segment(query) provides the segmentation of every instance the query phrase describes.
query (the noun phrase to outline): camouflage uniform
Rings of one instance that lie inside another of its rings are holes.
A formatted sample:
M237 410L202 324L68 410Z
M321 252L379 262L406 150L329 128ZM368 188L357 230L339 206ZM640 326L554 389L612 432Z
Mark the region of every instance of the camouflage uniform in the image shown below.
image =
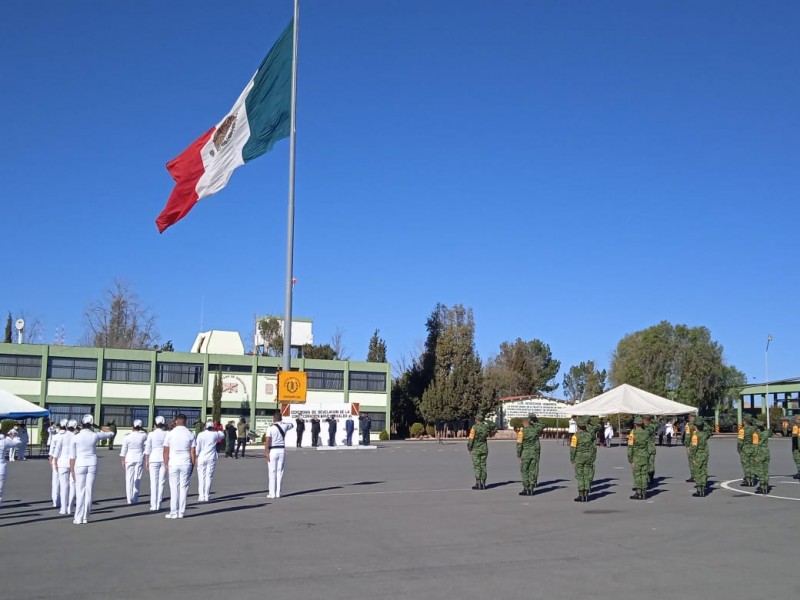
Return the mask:
M800 416L795 416L794 420L794 424L791 431L792 439L792 452L795 464L798 472L793 477L796 479L800 479Z
M593 442L591 446L592 457L590 465L588 477L589 477L589 487L587 491L589 494L591 491L591 485L593 482L595 475L595 471L597 455L597 436L600 429L600 424L593 424L587 417L587 431L592 438Z
M530 414L527 419L523 428L518 432L516 450L520 465L523 489L520 495L532 495L536 487L538 480L541 448L540 437L544 430L544 425L538 422L536 414Z
M647 432L649 437L647 446L648 458L648 484L651 483L655 475L656 442L655 444L658 428L658 424L652 420L651 416L643 416L643 429Z
M570 445L570 460L574 467L577 481L578 495L575 499L576 502L589 502L589 492L592 481L592 473L594 469L594 458L597 454L593 453L594 444L594 438L587 430L587 419L581 419L578 423L579 431L571 436Z
M751 422L749 417L744 417L737 433L737 450L740 456L740 460L743 471L743 476L742 487L753 487L755 484L754 460L755 448L753 444L753 434L756 433L756 428L752 426Z
M759 485L755 493L768 494L770 489L769 484L769 476L770 454L768 442L772 432L767 428L763 422L757 420L756 424L758 429L753 435L754 457L754 467L755 475L758 477Z
M690 457L689 447L691 442L691 436L695 429L695 422L696 418L695 414L689 414L688 419L684 426L684 432L683 443L686 449L690 473L690 478L685 481L688 483L694 483L691 455Z
M709 452L707 440L712 435L708 426L701 420L697 424L690 438L689 455L693 469L692 470L692 476L696 484L696 491L692 496L699 497L705 497L708 477L708 466Z
M629 434L628 439L627 458L632 467L634 484L636 492L630 499L642 500L646 499L646 491L648 483L648 475L649 461L648 446L649 434L642 428L643 422L642 417L636 417L634 421L635 427Z
M487 476L488 438L494 433L496 429L495 425L484 422L482 416L476 416L476 422L470 430L467 446L468 451L471 452L476 482L472 489L479 490L484 490Z

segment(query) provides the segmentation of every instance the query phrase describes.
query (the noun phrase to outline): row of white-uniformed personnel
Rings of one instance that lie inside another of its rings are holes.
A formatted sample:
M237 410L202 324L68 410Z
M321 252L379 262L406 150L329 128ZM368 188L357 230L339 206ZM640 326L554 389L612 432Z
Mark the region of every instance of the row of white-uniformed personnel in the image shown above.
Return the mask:
M150 474L151 491L150 511L159 511L161 506L165 481L168 475L170 482L170 510L166 518L175 519L184 517L190 477L195 464L198 468L199 501L208 501L216 458L216 445L225 435L212 429L212 424L207 424L206 430L197 436L187 428L185 415L178 415L173 428L167 431L164 417L156 417L154 430L149 434L144 431L140 420L133 421L134 429L125 436L120 455L125 478L127 504L138 504L141 477L146 466ZM95 433L92 428L93 416L85 415L82 420L83 427L77 432L77 422L63 420L50 445L49 455L52 472L52 505L59 509L59 514L71 514L74 502L74 524L87 523L91 508L92 489L97 469L97 442L113 437L113 432L102 430Z

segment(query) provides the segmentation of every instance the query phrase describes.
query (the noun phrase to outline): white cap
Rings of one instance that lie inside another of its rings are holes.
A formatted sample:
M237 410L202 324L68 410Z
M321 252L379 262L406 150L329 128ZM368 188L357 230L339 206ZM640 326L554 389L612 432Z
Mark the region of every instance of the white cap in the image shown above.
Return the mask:
M17 433L13 428L9 430L6 435L9 436L16 436L17 434Z
M68 419L61 419L59 423L59 426L63 428L68 426Z
M134 428L138 427L142 427L142 420L138 419L137 419L133 421L133 426Z
M213 421L207 421L205 425L205 428L208 429L212 429L214 428L214 424Z
M67 427L69 428L73 428L77 427L78 424L76 420L72 419L67 422Z
M165 419L164 417L159 415L160 416L156 416L154 421L156 425L161 425L165 423Z
M91 414L87 414L82 417L82 424L87 425L92 425L94 421L92 416Z

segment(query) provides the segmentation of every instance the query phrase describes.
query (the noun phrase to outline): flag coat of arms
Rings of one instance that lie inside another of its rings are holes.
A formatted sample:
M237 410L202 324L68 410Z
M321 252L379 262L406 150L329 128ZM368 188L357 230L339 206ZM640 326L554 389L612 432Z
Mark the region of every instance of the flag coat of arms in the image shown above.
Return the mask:
M181 153L167 164L167 169L175 181L175 186L165 207L156 219L157 227L161 233L186 215L200 199L211 196L225 187L235 169L269 151L278 140L288 137L290 133L293 42L293 20L274 44L228 114Z

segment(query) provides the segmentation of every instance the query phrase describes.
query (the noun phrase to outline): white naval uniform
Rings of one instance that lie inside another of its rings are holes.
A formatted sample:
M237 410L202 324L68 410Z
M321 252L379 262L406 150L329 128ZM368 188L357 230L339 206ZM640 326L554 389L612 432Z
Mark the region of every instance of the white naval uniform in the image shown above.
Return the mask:
M76 505L74 521L75 524L87 523L91 510L93 485L97 470L97 456L96 447L98 442L104 439L109 439L113 437L113 432L96 432L84 427L80 432L73 436L70 446L69 458L74 461L76 497Z
M206 429L197 435L196 442L198 485L198 502L208 502L210 498L210 490L217 459L216 447L219 441L223 440L225 436L224 432Z
M269 489L268 498L280 498L281 490L281 485L284 472L285 458L285 434L294 427L292 423L286 423L282 422L272 424L268 430L267 435L270 439L270 447L268 468L269 478Z
M147 432L134 430L125 435L121 449L120 455L125 461L126 489L127 504L134 504L138 503L140 492L140 487L143 470L144 458L144 448L147 436Z
M0 505L2 504L4 487L6 479L6 459L5 457L6 451L14 451L22 442L17 439L0 435Z
M51 497L54 509L60 507L60 483L56 458L55 457L61 452L62 444L65 439L64 430L57 430L48 437L48 455L50 460L51 470Z
M163 466L164 446L164 441L167 431L162 428L157 428L148 434L145 444L144 452L149 466L150 482L150 510L155 511L159 510L162 502L164 486L166 478L166 471Z
M73 509L76 499L76 491L75 482L70 475L70 456L72 439L76 434L71 431L64 431L58 454L54 456L59 478L60 506L59 514L72 514Z
M192 472L191 448L197 447L194 433L189 430L184 426L177 426L167 433L164 442L165 451L169 448L168 472L170 487L170 512L167 516L171 518L183 518L186 507L186 502L188 494L189 482Z

